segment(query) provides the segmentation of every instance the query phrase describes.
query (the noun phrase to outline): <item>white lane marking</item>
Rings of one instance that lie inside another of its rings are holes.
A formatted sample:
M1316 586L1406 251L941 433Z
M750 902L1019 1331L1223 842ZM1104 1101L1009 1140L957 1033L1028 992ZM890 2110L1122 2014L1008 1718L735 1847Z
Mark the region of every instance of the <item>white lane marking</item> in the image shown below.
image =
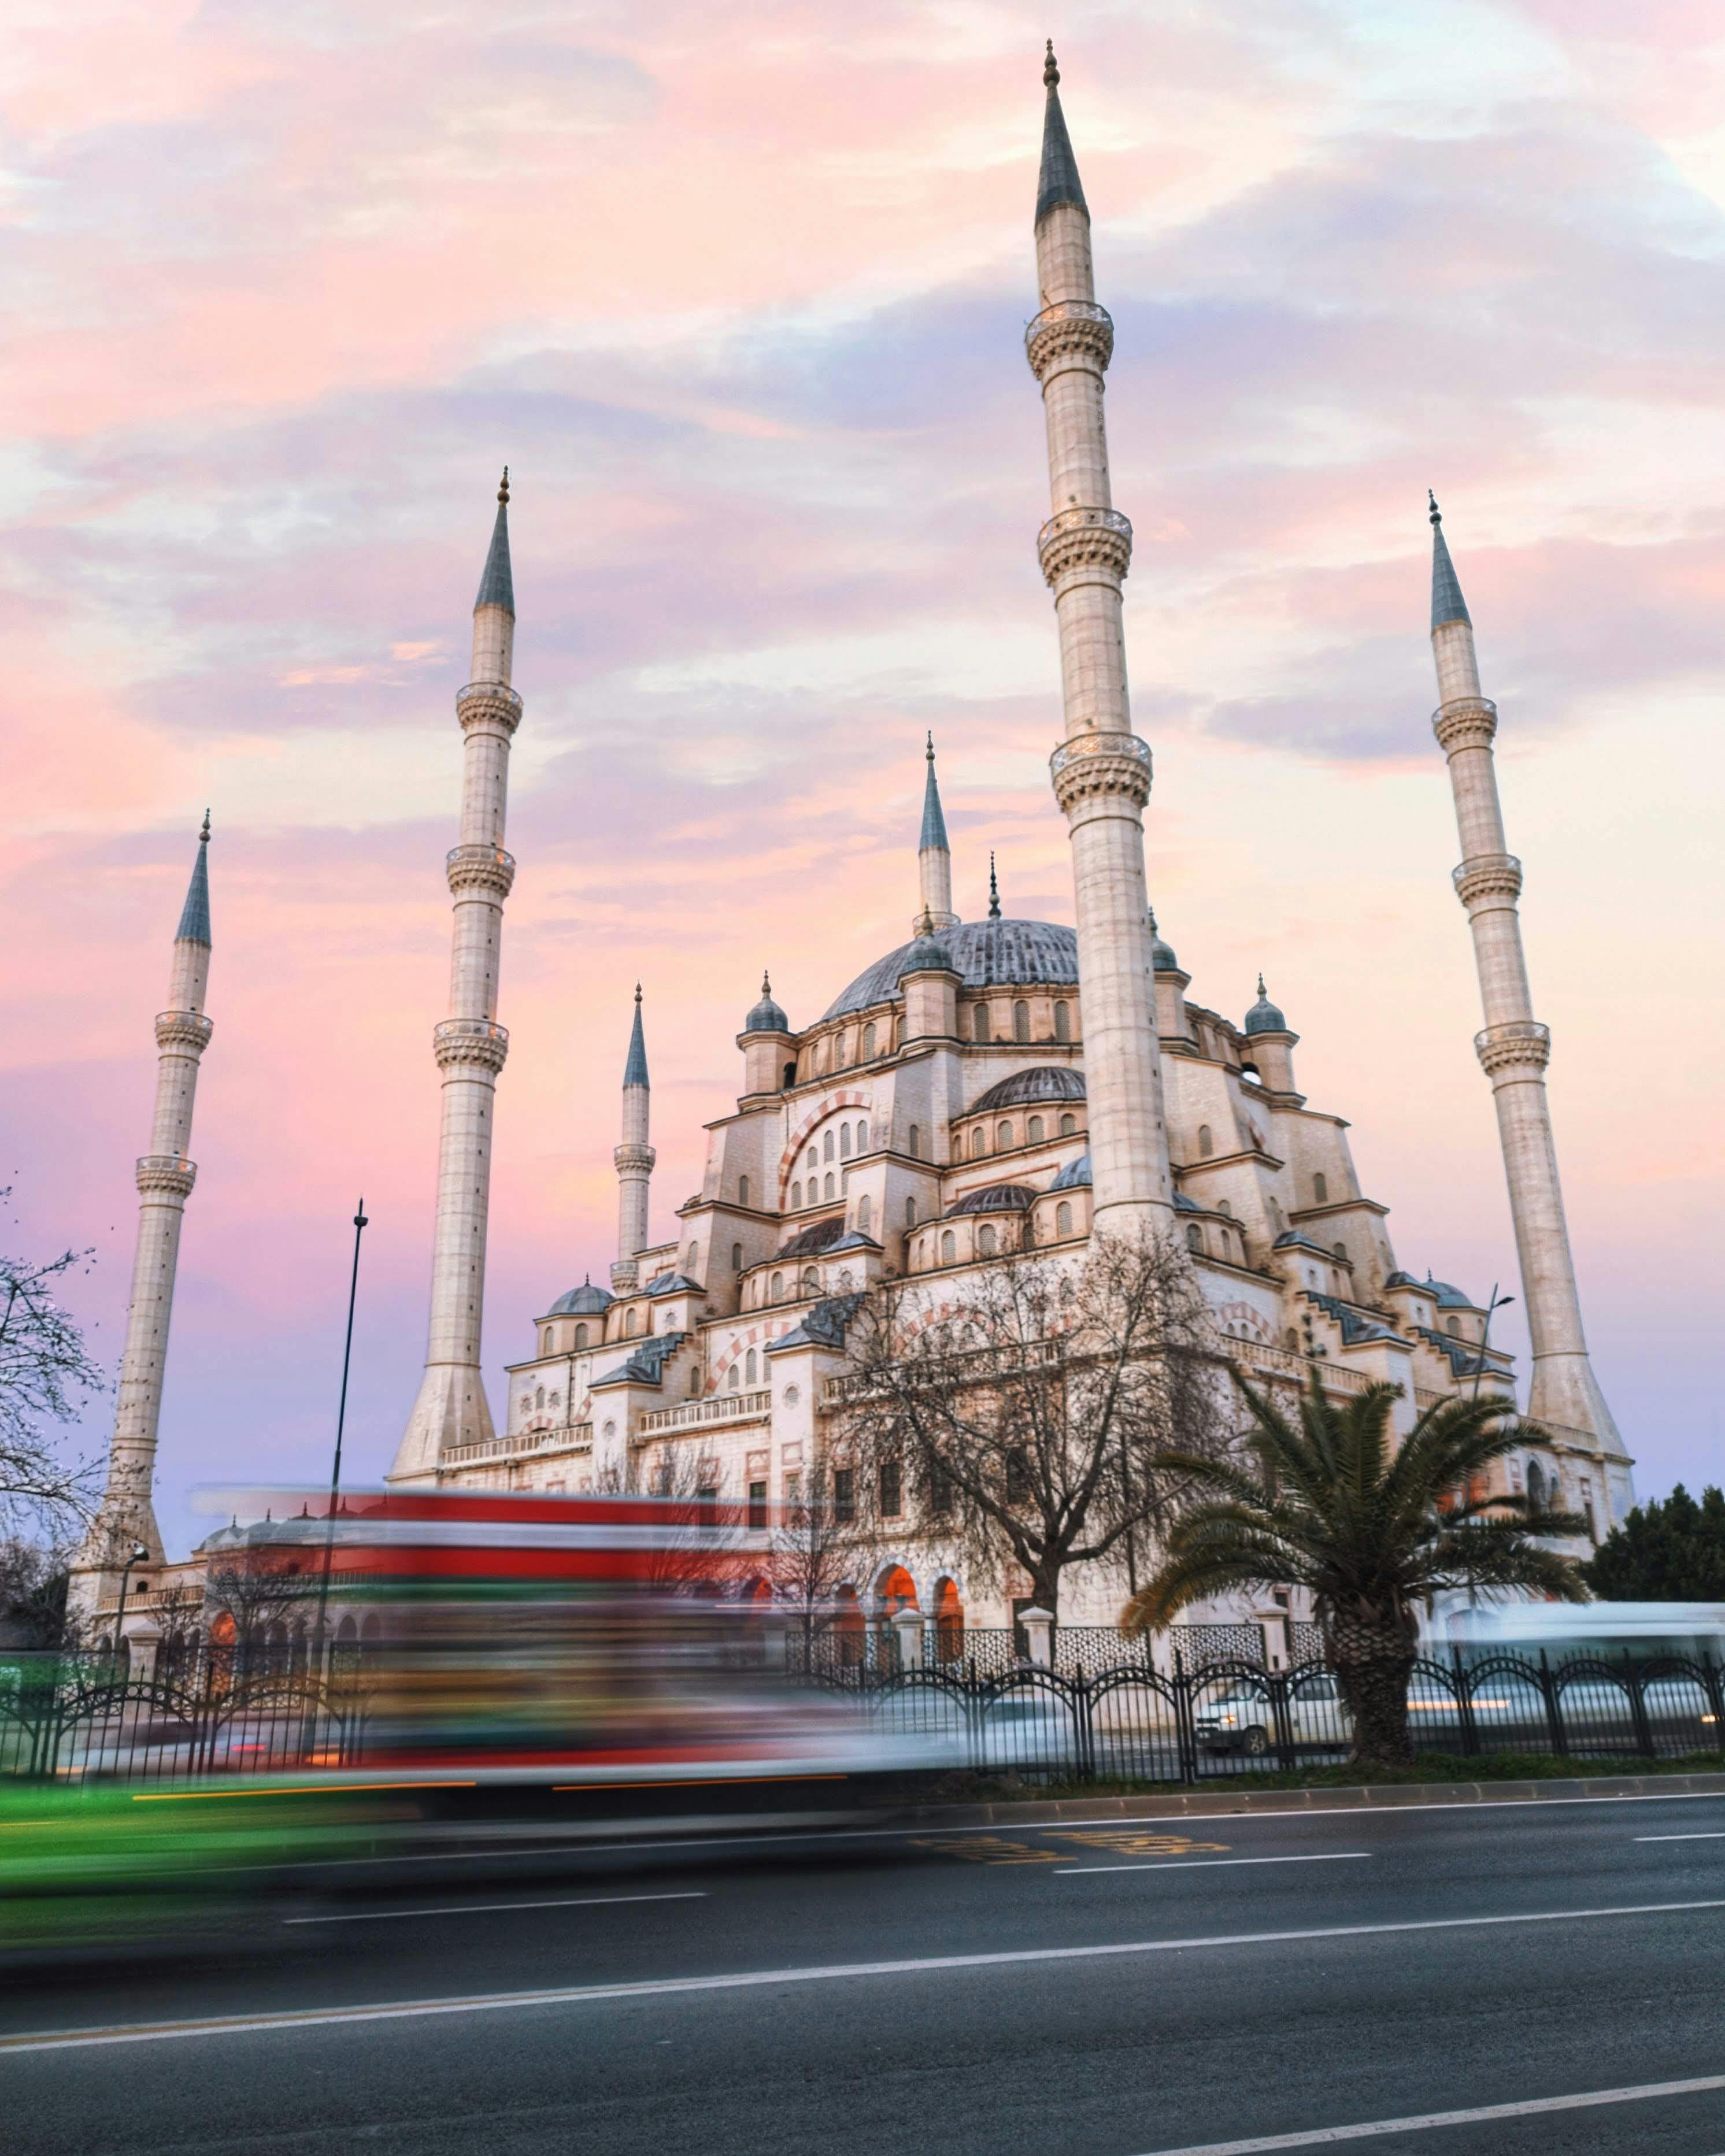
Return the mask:
M1638 1835L1633 1839L1637 1842L1666 1842L1707 1839L1725 1839L1725 1830L1656 1835Z
M1240 1866L1312 1862L1369 1859L1370 1852L1328 1852L1319 1854L1245 1858L1194 1859L1076 1866L1058 1870L1049 1876L1087 1876L1092 1873L1189 1868L1224 1868Z
M614 1906L624 1903L675 1901L707 1897L704 1891L603 1896L476 1905L453 1905L427 1908L336 1913L282 1919L285 1925L339 1923L521 1910Z
M330 1861L326 1869L372 1864L475 1861L496 1856L543 1856L547 1846L601 1852L646 1849L706 1849L803 1841L829 1843L850 1839L909 1839L922 1832L998 1834L1006 1826L1022 1835L1038 1835L1073 1827L1166 1827L1189 1820L1227 1822L1244 1827L1257 1820L1292 1819L1319 1822L1327 1818L1366 1815L1384 1818L1431 1811L1460 1815L1529 1808L1575 1809L1584 1805L1700 1801L1725 1802L1725 1790L1607 1795L1580 1798L1451 1801L1414 1804L1367 1804L1243 1813L1239 1811L1029 1822L997 1821L976 1825L944 1826L932 1821L912 1826L867 1830L831 1830L598 1842L562 1837L555 1844L492 1850Z
M1301 2148L1390 2134L1671 2097L1725 2089L1725 2074L1428 2114L1350 2125L1153 2151L1150 2156L1261 2156L1261 2152Z
M630 1999L727 1991L843 1979L1091 1960L1191 1950L1460 1930L1725 1909L1725 1897L1686 1902L1172 1938L1122 1943L1016 1950L845 1964L809 1966L715 1976L677 1978L161 2023L0 2036L0 2055L399 2020Z

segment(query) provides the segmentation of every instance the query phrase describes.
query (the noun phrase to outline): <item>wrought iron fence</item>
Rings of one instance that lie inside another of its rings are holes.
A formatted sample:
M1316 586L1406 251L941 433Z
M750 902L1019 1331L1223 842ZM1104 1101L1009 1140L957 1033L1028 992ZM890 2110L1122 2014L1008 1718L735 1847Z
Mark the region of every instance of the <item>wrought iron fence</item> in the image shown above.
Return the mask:
M1189 1783L1257 1770L1343 1764L1353 1752L1353 1723L1334 1669L1319 1660L1272 1672L1260 1661L1237 1658L1188 1667L1177 1650L1172 1671L1143 1658L1087 1671L1023 1663L993 1670L970 1656L945 1666L839 1664L809 1673L811 1681L852 1693L872 1726L904 1754L950 1767L1049 1783L1124 1779ZM1507 1753L1551 1754L1591 1762L1719 1754L1725 1749L1725 1693L1717 1663L1678 1657L1613 1661L1579 1655L1558 1662L1498 1654L1469 1661L1457 1652L1449 1661L1421 1658L1411 1674L1407 1705L1414 1750L1471 1758Z
M268 1668L237 1678L219 1660L202 1664L191 1681L131 1678L104 1659L25 1656L0 1661L0 1775L68 1780L105 1777L134 1783L275 1773L286 1768L348 1766L358 1763L363 1742L364 1695L351 1660L334 1662L326 1678L306 1672L280 1673Z

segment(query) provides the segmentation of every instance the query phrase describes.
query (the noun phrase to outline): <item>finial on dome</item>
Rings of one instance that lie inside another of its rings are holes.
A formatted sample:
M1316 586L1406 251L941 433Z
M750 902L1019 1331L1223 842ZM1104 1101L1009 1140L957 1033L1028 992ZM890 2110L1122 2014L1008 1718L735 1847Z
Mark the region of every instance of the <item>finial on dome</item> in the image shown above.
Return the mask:
M1002 917L995 865L995 856L991 850L990 857L988 918L998 919Z
M1262 998L1266 997L1266 985L1264 977L1260 970L1257 978L1257 989L1259 997Z
M770 983L770 974L767 969L763 968L762 991L763 997L770 996L771 993Z
M1050 38L1046 41L1045 57L1043 77L1045 86L1051 89L1058 85L1060 80L1060 74L1052 42Z

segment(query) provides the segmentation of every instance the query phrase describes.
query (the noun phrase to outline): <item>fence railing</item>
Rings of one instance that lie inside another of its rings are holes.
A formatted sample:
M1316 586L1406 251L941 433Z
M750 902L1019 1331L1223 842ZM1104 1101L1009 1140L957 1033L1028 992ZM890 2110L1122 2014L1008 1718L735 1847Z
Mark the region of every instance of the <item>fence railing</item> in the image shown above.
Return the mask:
M1089 1670L1021 1662L992 1671L968 1653L909 1666L845 1660L839 1656L809 1671L808 1681L850 1695L881 1739L957 1767L1047 1783L1133 1780L1192 1783L1245 1772L1343 1764L1353 1752L1353 1725L1334 1668L1317 1661L1281 1672L1245 1659L1189 1666L1176 1649L1172 1668L1158 1668L1147 1656ZM1414 1750L1473 1758L1507 1753L1547 1754L1589 1761L1720 1755L1725 1699L1718 1664L1680 1657L1616 1661L1580 1656L1558 1661L1495 1654L1469 1661L1460 1654L1415 1662L1407 1697Z

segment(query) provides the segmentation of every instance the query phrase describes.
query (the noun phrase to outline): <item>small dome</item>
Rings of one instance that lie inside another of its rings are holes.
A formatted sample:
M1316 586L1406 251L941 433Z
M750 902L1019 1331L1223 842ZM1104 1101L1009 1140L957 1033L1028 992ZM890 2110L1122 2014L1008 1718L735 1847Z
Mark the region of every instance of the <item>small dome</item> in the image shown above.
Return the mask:
M1433 1296L1435 1304L1441 1308L1472 1310L1478 1307L1469 1295L1452 1284L1428 1278L1424 1287Z
M776 1254L780 1260L817 1255L831 1250L846 1234L844 1214L838 1214L814 1224L794 1235Z
M1258 1000L1246 1014L1244 1023L1244 1031L1248 1036L1269 1032L1284 1032L1288 1029L1283 1013L1269 1000L1266 993L1263 976L1260 974Z
M1034 1066L1001 1081L982 1095L967 1112L975 1114L1023 1105L1084 1101L1087 1094L1083 1074L1070 1068L1057 1066Z
M1055 1191L1091 1187L1092 1181L1091 1156L1087 1152L1060 1171L1050 1185L1050 1189Z
M763 973L761 998L745 1019L743 1029L745 1033L775 1032L787 1034L789 1030L787 1015L772 997L769 977Z
M952 1207L946 1217L954 1218L985 1213L1027 1211L1034 1204L1038 1194L1029 1187L1010 1183L1001 1183L969 1193Z
M603 1314L615 1300L610 1292L592 1284L589 1277L583 1285L567 1292L552 1306L547 1316L582 1316Z
M1171 973L1183 971L1174 951L1161 936L1153 909L1150 914L1150 923L1153 932L1153 960L1154 971L1158 973Z
M901 980L908 973L935 970L955 971L951 955L937 936L928 933L921 935L906 949L896 978Z

